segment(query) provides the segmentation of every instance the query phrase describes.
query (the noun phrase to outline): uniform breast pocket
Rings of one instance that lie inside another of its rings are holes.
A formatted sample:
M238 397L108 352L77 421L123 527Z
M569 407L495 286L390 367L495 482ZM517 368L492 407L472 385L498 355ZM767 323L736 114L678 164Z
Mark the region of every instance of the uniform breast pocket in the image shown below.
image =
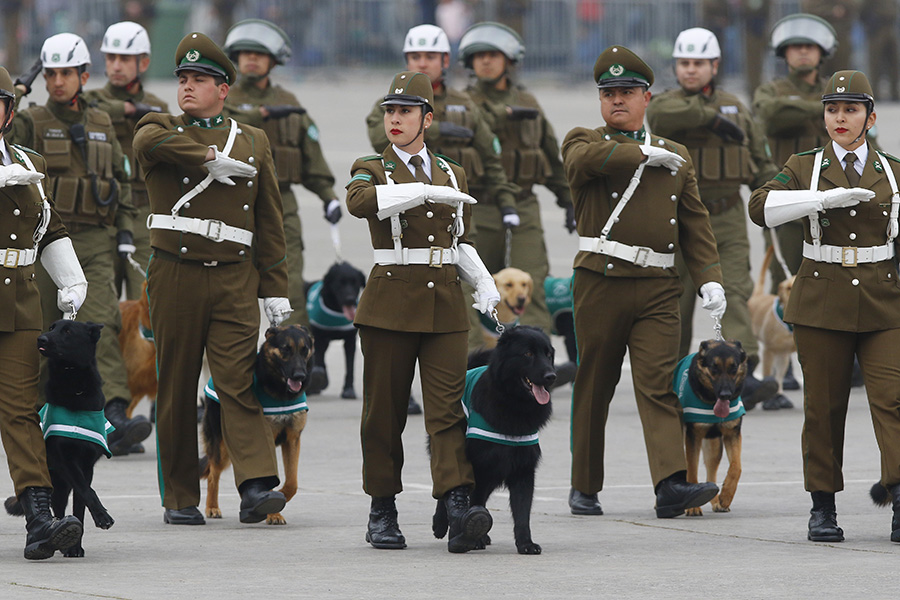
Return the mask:
M867 207L863 210L867 211L869 219L879 219L885 221L885 229L887 226L887 220L890 215L891 206L889 202L879 202L877 198L869 201Z
M55 172L68 170L71 166L71 144L70 140L50 139L43 140L43 155L46 161L48 171L51 175Z

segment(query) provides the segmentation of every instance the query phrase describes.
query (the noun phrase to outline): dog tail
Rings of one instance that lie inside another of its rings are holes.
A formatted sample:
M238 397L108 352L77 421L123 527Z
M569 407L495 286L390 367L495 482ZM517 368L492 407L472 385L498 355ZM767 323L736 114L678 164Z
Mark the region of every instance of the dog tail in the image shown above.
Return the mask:
M4 505L8 514L14 516L24 516L24 510L21 504L15 496L9 496L5 501Z
M765 293L765 287L766 277L774 252L774 247L770 244L766 251L757 281L754 288L753 295L761 295ZM775 235L774 229L771 233L771 235Z
M893 499L888 489L883 486L880 482L876 482L870 489L870 496L875 504L878 506L887 506Z

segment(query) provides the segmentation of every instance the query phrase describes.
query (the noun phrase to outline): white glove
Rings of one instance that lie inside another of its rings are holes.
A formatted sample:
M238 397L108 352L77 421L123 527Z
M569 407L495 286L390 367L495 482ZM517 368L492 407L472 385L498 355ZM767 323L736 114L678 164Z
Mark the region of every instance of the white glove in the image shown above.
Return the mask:
M504 214L502 220L504 227L509 228L514 228L520 226L520 218L518 214L514 212L510 213Z
M421 205L426 201L437 202L455 205L460 202L473 204L477 202L473 197L446 186L436 186L418 182L412 183L385 185L375 185L378 210L376 216L380 221L391 216Z
M86 297L88 284L69 237L65 237L50 243L43 250L40 257L42 264L59 290L57 301L58 307L64 314L65 319L80 309Z
M438 203L448 204L454 206L461 202L468 204L476 204L477 200L468 194L458 191L452 187L444 186L437 186L425 184L425 200Z
M489 315L493 309L500 301L500 296L494 281L474 247L469 244L460 244L458 248L459 254L459 261L457 265L457 269L462 279L474 287L476 291L473 295L475 302L472 306L484 314Z
M36 183L44 178L44 174L39 172L32 171L16 163L6 166L0 166L0 187L4 187L20 185L28 185Z
M700 293L702 300L702 308L710 311L710 316L714 319L721 319L725 312L727 304L724 289L721 284L714 282L707 282L700 287Z
M268 297L263 299L264 310L266 315L269 320L271 326L277 327L285 320L290 317L293 310L288 299L283 297Z
M821 202L822 210L852 207L862 202L866 202L875 197L874 191L863 188L833 188L835 189L815 192Z
M774 190L767 193L764 209L765 220L767 227L773 228L782 224L811 215L817 212L832 208L837 208L853 206L862 201L867 201L875 196L873 191L862 188L834 188L836 189L815 192L808 190Z
M660 166L675 171L687 162L684 158L677 154L664 149L653 146L648 147L642 145L641 150L646 156L646 165L652 167Z
M229 177L254 177L257 173L257 169L249 164L231 158L220 152L216 146L208 146L215 152L215 159L204 163L209 172L216 181L233 187L236 183Z

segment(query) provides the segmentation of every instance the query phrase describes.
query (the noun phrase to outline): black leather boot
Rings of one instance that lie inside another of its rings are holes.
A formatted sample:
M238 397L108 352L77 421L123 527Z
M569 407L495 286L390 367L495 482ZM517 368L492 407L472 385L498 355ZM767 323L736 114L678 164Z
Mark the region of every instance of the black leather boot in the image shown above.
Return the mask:
M284 507L286 503L285 497L281 492L272 490L273 485L266 481L272 478L257 478L244 481L238 489L241 497L240 510L240 523L255 523L265 520L269 514L280 512Z
M784 390L791 391L800 390L800 385L793 373L792 362L789 362L787 371L782 382L782 389Z
M748 358L748 373L745 379L741 396L742 401L746 410L751 410L758 404L763 403L765 409L767 401L770 406L772 400L778 393L778 387L777 383L773 377L766 377L761 380L757 379L753 374L759 361L758 357L752 356Z
M574 488L571 488L568 501L570 508L572 514L579 515L602 515L603 511L597 494L586 494Z
M115 456L127 455L133 446L145 440L150 434L152 430L152 425L148 419L141 414L130 419L126 415L128 403L125 399L115 398L105 405L105 416L116 429L108 435L108 445L111 453Z
M810 512L808 537L809 541L826 542L840 542L844 540L843 530L837 525L835 501L835 494L831 492L811 492L813 507Z
M465 486L459 486L446 493L442 499L446 508L449 522L449 531L448 550L453 553L463 553L475 549L490 530L492 525L492 517L484 506L470 506L469 491Z
M713 499L719 492L718 486L713 482L695 483L687 483L684 470L674 474L661 481L656 487L656 512L658 518L671 518L676 517L684 513L686 509L699 507Z
M893 508L891 542L900 542L900 484L898 484L889 489L892 499L892 507Z
M365 539L374 547L380 549L402 549L406 547L405 538L399 528L397 511L394 496L389 497L372 497L368 524Z
M83 532L83 525L75 516L67 516L62 519L57 519L52 516L50 508L51 498L51 488L29 487L18 497L26 518L26 526L27 534L24 558L32 560L51 558L57 549L63 551L80 542Z

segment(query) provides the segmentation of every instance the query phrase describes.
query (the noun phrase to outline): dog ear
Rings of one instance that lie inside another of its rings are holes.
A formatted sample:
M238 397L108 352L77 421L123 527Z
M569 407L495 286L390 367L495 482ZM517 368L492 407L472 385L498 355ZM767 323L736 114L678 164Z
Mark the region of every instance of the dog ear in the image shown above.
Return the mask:
M270 327L266 330L265 335L265 339L267 340L272 336L278 333L278 328L276 327Z
M706 354L709 349L709 340L705 340L701 342L699 349L699 353L702 357Z
M90 340L95 343L98 342L101 336L101 331L104 326L102 323L89 323L89 330Z

